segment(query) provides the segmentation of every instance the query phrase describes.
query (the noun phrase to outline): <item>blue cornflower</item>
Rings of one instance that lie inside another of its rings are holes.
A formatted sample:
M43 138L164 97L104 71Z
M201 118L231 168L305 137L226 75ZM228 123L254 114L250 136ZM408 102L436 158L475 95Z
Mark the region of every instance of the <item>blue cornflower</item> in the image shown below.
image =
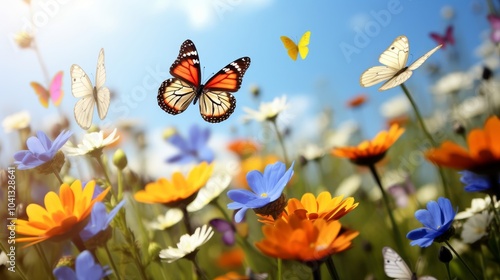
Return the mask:
M487 177L465 170L461 172L458 173L462 175L460 179L461 182L466 185L464 189L468 192L484 192L489 190L491 186L491 183Z
M75 262L75 270L67 266L61 266L54 269L53 272L54 276L59 280L99 280L107 276L112 273L108 266L101 266L100 264L96 263L92 255L89 251L85 250L78 255Z
M212 150L207 145L210 135L210 130L200 128L196 125L192 125L189 131L189 135L188 139L187 139L176 133L167 139L168 142L176 147L181 152L167 159L167 163L181 163L179 164L189 163L195 161L199 163L204 161L208 163L212 162L214 158L214 154Z
M441 197L439 197L437 202L435 201L431 201L427 203L427 209L420 209L415 212L415 216L424 226L424 227L413 230L407 234L407 238L414 241L410 243L412 246L417 245L421 247L429 247L434 241L441 242L448 240L454 232L454 228L452 227L452 223L456 214L456 209L455 211L449 199Z
M107 213L105 205L101 202L96 202L92 209L91 217L89 222L84 229L80 232L80 236L84 242L96 236L102 232L104 232L108 229L109 225L118 212L125 204L125 200L123 200L116 205L114 209Z
M234 201L228 204L228 209L239 209L235 216L235 221L238 223L242 221L245 214L248 209L253 209L259 214L278 216L286 205L286 203L282 195L283 190L293 175L293 168L294 162L287 171L285 164L281 162L275 162L277 163L267 165L263 174L256 170L250 171L246 176L248 184L253 192L246 190L231 190L227 192L228 197ZM280 202L276 207L271 207L271 209L261 209L275 201ZM277 200L282 197L283 199Z
M72 134L72 131L65 131L61 132L53 142L48 138L46 134L39 130L36 137L34 136L28 138L27 143L28 150L23 150L16 153L14 155L15 162L13 162L19 166L17 168L21 170L30 169L37 167L45 163L50 161L54 158L61 147L65 144Z

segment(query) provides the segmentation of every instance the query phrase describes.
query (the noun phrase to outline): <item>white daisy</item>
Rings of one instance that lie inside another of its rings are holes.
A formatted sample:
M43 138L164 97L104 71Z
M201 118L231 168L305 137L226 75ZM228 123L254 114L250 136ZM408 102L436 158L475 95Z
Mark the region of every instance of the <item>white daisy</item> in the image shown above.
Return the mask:
M471 207L466 209L465 211L460 212L455 216L455 220L459 220L464 219L471 217L475 214L479 213L485 210L490 207L491 200L489 196L487 196L483 199L484 198L475 198L471 200ZM497 209L500 205L500 202L496 201L495 206Z
M9 132L17 130L20 130L29 126L31 119L31 117L29 111L23 111L16 113L5 117L2 122L2 125L5 131L5 132Z
M151 229L154 230L164 230L178 223L183 218L183 214L181 210L176 208L172 208L172 209L167 210L165 214L159 215L156 219L156 220L150 222L146 222L146 226Z
M214 232L212 228L206 225L201 226L203 227L198 227L192 235L186 234L181 236L180 240L177 244L177 249L170 246L166 249L161 250L159 254L159 258L163 259L169 263L171 263L179 259L183 258L192 253L196 251L200 246L204 244L213 236Z
M248 108L243 108L247 115L243 116L245 121L251 120L255 120L260 122L267 121L271 121L273 120L288 107L286 99L286 95L281 97L277 97L271 102L266 103L262 102L259 107L258 111Z
M227 189L231 181L231 176L226 174L222 175L214 176L210 178L204 187L200 189L194 201L191 202L187 207L187 211L194 212L200 210L207 205L213 200L219 196L223 191Z
M108 145L112 144L119 139L119 136L116 136L117 129L115 128L112 133L105 138L104 137L103 131L89 133L84 135L82 142L82 144L78 144L76 148L70 141L64 146L65 152L66 150L68 156L73 156L84 155L89 154L95 151L99 151Z
M452 72L440 78L432 88L432 93L439 95L443 95L456 93L462 90L470 89L473 83L473 79L471 75L465 72Z
M8 258L8 257L5 252L1 251L3 252L0 252L0 266L6 265L7 264L9 259Z
M350 176L341 181L335 192L334 196L344 195L345 196L351 196L361 187L362 183L362 178L359 174L354 174Z
M382 116L386 119L393 119L404 116L409 114L411 107L411 105L407 97L403 94L401 94L387 100L381 105L379 110Z
M323 157L325 153L324 149L315 144L309 143L301 150L300 155L304 157L307 161L312 161L317 160Z
M493 217L493 215L487 211L483 211L482 213L476 214L468 219L463 225L463 229L461 234L461 238L463 242L471 244L479 240L484 236L487 235L487 228Z

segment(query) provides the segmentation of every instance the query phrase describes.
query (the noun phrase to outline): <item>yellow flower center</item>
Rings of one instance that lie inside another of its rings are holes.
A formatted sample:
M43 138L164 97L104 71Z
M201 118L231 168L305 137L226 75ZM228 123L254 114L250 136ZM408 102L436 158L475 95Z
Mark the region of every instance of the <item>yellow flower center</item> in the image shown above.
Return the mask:
M260 195L263 199L264 198L268 197L267 193L263 193Z

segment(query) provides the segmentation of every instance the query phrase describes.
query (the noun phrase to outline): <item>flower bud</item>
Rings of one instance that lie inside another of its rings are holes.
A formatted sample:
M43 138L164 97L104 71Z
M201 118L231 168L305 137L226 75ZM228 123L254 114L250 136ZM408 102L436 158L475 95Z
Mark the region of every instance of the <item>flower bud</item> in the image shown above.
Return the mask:
M127 165L128 164L127 157L123 150L121 149L117 149L113 156L113 163L119 170L123 170Z
M153 261L158 261L159 259L159 254L162 249L158 243L154 242L153 242L149 244L148 249L148 254Z
M260 95L260 87L256 85L252 85L250 88L250 93L251 93L253 97L258 98Z
M16 42L20 48L28 48L32 46L33 37L29 33L22 31L18 33L14 36L15 43Z
M440 261L444 263L448 263L453 259L453 255L451 253L449 249L444 246L441 246L439 250L438 257Z

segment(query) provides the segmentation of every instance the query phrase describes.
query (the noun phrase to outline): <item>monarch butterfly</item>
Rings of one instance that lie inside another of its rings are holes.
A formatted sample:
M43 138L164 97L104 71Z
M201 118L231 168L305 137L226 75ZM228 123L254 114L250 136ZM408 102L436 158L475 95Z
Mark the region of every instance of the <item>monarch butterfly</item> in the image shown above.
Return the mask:
M241 85L243 76L250 65L250 57L242 57L230 63L224 67L209 79L205 84L201 84L201 77L200 62L196 48L194 44L191 40L186 40L182 44L177 58L170 68L170 73L174 78L167 79L160 85L157 98L158 104L165 112L175 115L184 112L192 101L195 105L199 99L200 114L205 121L213 123L218 123L224 121L234 112L236 105L236 100L230 92L234 92L238 91Z
M308 31L303 34L297 45L294 41L285 36L281 36L280 38L288 52L289 57L293 60L297 59L299 52L301 57L304 60L307 56L309 51L308 44L309 46L311 32L309 31Z
M379 83L383 81L387 81L379 88L379 91L383 91L397 86L403 83L411 77L412 71L417 69L419 67L435 52L443 45L435 47L410 65L406 66L409 55L409 43L406 36L398 36L392 43L379 57L379 62L384 65L372 67L361 74L360 81L360 85L364 87L368 87Z
M62 84L62 80L63 72L59 71L53 78L50 84L48 89L45 88L40 84L36 82L31 82L30 84L39 98L40 103L46 108L48 108L49 102L49 97L55 106L58 106L62 100L63 96Z
M110 92L108 88L104 86L106 75L104 61L104 50L101 49L98 57L95 86L93 86L88 76L80 66L73 64L70 69L70 72L72 84L72 95L78 98L82 97L76 104L74 108L74 115L77 122L80 127L86 130L90 128L93 119L94 107L97 103L97 108L98 114L101 120L104 119L107 114L110 104Z
M443 49L445 49L447 44L453 45L455 42L455 40L453 34L453 27L454 26L450 25L446 28L445 35L443 36L434 32L430 33L430 37L435 40L438 44L441 44Z

